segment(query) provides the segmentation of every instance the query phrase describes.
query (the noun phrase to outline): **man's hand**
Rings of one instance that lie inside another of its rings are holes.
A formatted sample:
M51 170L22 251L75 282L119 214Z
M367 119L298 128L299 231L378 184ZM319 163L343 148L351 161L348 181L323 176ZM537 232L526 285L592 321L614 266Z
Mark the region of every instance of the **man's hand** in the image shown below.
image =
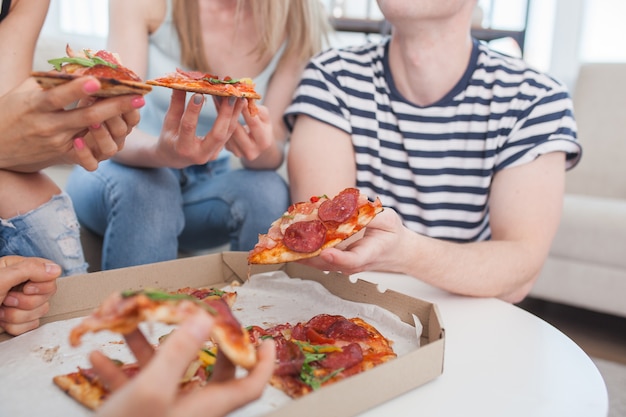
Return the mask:
M49 300L56 291L56 280L62 272L60 266L48 260L42 258L14 256L0 257L0 327L10 334L18 335L35 328L39 326L39 319L49 310Z

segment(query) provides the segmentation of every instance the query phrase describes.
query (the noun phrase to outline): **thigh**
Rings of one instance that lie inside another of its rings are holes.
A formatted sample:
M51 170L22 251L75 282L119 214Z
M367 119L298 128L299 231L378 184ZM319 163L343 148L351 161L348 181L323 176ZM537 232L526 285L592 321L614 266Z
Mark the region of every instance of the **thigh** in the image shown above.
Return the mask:
M62 267L64 275L69 275L86 272L87 268L80 242L79 228L69 196L63 193L54 196L48 201L35 209L12 218L3 220L0 229L0 256L11 255L17 255L29 257L40 257L54 261Z
M43 173L38 172L32 173L22 173L3 170L0 169L0 203L0 218L9 218L31 211L49 201L53 196L61 193L60 188L48 176Z
M253 241L258 238L258 234L266 232L272 221L279 217L287 208L290 201L286 182L274 171L258 171L241 169L203 178L198 178L184 190L183 197L184 203L185 227L181 237L181 247L197 250L210 248L230 242L233 250L248 250Z
M131 167L111 161L103 161L95 172L89 172L80 167L75 168L68 179L67 190L73 201L79 221L89 229L103 236L111 223L124 221L121 227L133 229L145 229L147 224L156 225L168 219L179 224L177 228L182 229L182 199L179 182L173 171L167 168L151 169Z

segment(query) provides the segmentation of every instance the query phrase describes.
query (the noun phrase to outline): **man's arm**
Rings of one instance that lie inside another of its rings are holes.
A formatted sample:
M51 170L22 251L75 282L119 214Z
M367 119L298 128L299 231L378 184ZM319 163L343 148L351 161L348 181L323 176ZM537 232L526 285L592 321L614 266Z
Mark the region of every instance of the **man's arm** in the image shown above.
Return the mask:
M350 245L346 251L336 248L324 250L320 256L304 262L325 270L337 270L348 274L369 270L387 271L408 274L435 286L454 293L471 296L497 297L513 302L521 300L530 289L542 267L559 224L564 188L565 163L564 154L559 152L545 155L530 163L501 171L495 176L490 195L490 220L493 238L489 241L459 244L424 236L409 230L403 226L400 218L392 209L386 209L374 219L367 228L363 238ZM306 116L299 116L295 124L289 156L289 172L293 201L307 200L311 195L327 194L334 195L344 188L355 184L355 162L350 139L346 133Z
M349 134L339 129L305 115L299 115L295 123L290 142L288 158L288 171L291 195L294 202L307 201L312 195L323 195L334 196L347 187L354 187L356 183L356 169L354 152L351 139Z

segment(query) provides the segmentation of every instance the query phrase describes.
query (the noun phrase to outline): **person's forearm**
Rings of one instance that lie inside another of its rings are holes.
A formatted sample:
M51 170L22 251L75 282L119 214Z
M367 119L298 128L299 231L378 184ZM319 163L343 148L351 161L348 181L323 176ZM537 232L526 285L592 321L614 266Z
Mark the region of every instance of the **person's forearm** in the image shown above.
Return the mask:
M406 241L402 244L396 257L400 262L398 271L415 277L425 282L448 291L463 295L481 297L496 297L512 302L520 301L529 290L540 271L546 255L527 243L508 241L488 241L460 244L426 237L407 231Z

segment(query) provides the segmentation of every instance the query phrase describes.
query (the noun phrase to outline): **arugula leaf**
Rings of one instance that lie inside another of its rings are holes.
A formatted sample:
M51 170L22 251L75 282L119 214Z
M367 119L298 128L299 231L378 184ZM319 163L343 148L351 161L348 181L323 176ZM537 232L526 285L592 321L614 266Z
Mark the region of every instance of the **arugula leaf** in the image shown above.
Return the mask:
M127 298L141 294L146 295L150 299L154 301L164 301L187 300L191 301L195 303L204 309L212 315L217 315L217 311L207 304L196 298L190 295L184 294L174 294L162 291L149 289L145 289L143 290L132 290L124 291L120 294L123 298Z
M209 78L205 77L201 79L210 83L217 84L235 84L240 82L240 79L220 80L222 79L214 78Z
M313 345L304 341L292 340L300 349L304 355L304 360L300 374L300 379L314 390L320 389L323 384L344 370L344 368L338 369L323 377L319 377L315 375L316 368L310 364L313 362L322 360L326 357L325 353L311 353L311 351L316 352L324 349L333 348L335 347L332 345Z
M63 64L68 63L81 65L87 67L92 67L96 65L104 65L113 68L117 68L117 65L109 62L99 57L91 55L88 55L88 57L66 57L51 59L47 62L54 66L57 71L60 71Z

